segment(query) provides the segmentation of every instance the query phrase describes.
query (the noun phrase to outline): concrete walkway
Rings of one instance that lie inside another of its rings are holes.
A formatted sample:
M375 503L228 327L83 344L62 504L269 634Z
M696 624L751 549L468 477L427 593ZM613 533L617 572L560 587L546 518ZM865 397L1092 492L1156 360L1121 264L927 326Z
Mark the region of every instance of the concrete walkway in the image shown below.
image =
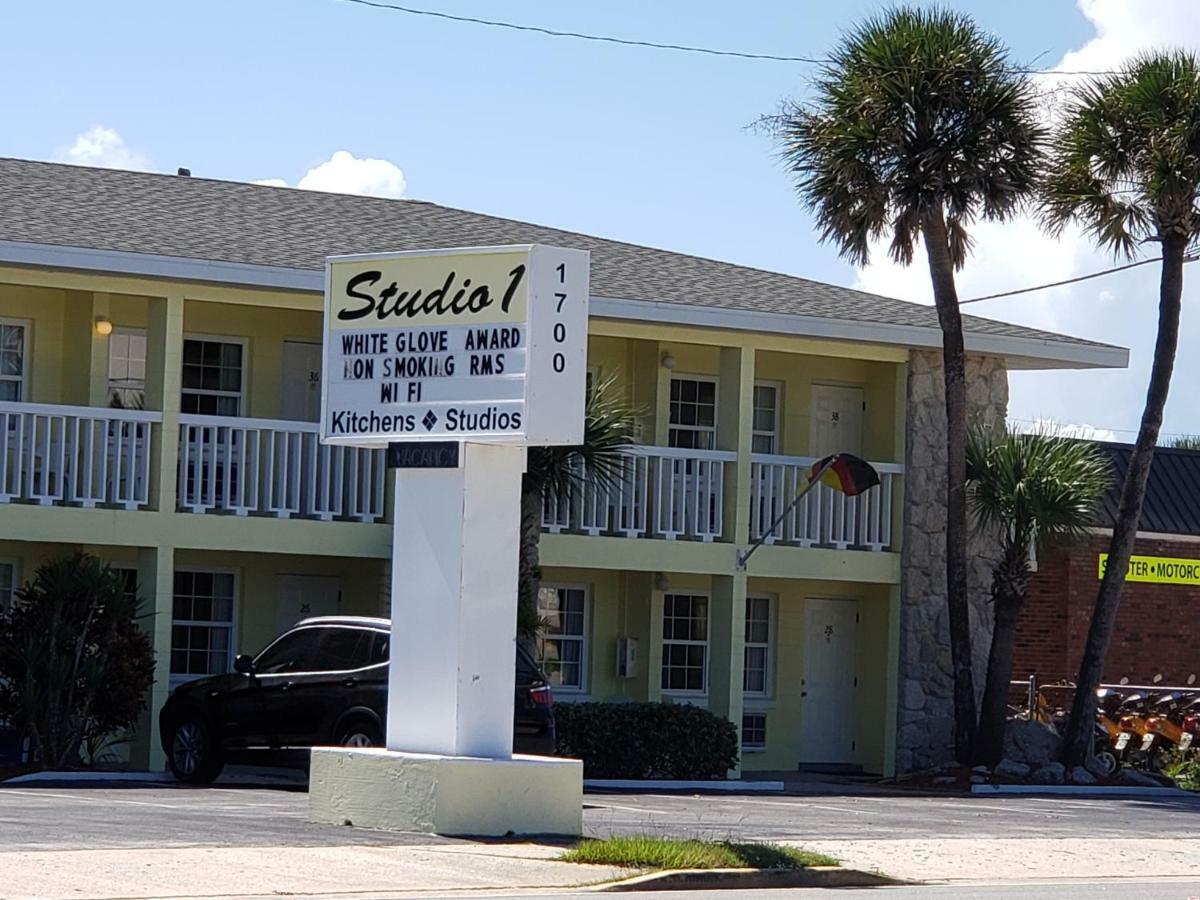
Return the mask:
M1118 839L1120 838L970 838L804 841L802 847L838 857L847 867L882 872L899 879L941 883L974 882L1036 881L1068 879L1125 879L1141 877L1190 877L1200 879L1200 842L1193 837Z
M455 891L509 892L527 889L580 886L629 874L625 871L593 866L566 865L552 860L562 848L531 845L442 844L431 845L377 846L350 845L313 847L216 847L19 851L0 854L3 877L0 893L7 900L43 900L68 897L83 900L109 900L113 898L243 898L257 896L336 896L345 900L359 896L377 898L416 896Z

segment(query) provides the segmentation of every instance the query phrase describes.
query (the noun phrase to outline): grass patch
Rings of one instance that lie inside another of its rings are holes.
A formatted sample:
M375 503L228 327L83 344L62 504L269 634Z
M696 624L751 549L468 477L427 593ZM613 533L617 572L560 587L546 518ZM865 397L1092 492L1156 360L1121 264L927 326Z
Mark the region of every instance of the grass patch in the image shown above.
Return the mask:
M838 860L824 855L775 844L664 838L649 836L623 836L604 839L587 839L559 858L565 862L593 864L644 869L701 869L724 868L796 869L814 866L837 866Z

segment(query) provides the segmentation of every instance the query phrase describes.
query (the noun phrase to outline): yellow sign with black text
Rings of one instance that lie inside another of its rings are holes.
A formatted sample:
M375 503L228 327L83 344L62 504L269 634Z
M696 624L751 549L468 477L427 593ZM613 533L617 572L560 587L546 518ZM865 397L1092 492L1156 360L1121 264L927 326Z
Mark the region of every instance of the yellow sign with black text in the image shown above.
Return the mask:
M1200 560L1161 557L1135 556L1130 559L1125 581L1132 582L1172 584L1200 586ZM1103 578L1106 569L1108 554L1099 554L1098 577Z

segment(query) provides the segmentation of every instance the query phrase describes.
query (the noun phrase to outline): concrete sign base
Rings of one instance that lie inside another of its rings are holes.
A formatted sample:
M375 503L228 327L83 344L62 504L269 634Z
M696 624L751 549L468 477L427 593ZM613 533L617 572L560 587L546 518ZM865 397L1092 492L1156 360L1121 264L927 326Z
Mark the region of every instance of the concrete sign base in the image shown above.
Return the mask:
M517 835L580 835L582 831L582 764L579 760L516 755L507 760L402 752L376 748L331 748L312 749L309 795L310 821L382 829L454 835L494 836Z

